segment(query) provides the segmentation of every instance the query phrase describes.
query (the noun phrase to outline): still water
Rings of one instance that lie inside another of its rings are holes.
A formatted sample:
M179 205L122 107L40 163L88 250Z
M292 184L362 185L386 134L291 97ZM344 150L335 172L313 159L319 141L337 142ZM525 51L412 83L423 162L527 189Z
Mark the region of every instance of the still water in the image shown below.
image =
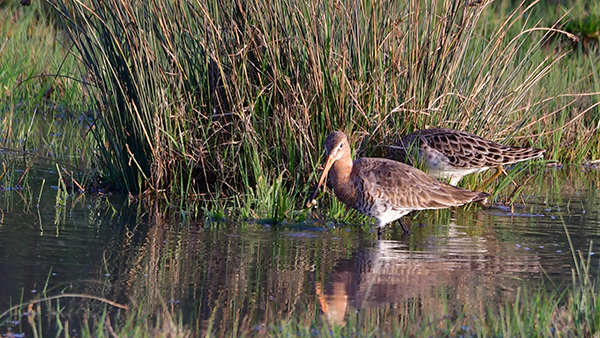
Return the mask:
M502 303L515 297L516 290L523 286L552 288L571 283L574 256L590 258L594 269L598 266L597 244L600 240L600 173L596 168L541 169L530 179L512 208L503 206L501 198L493 207L426 212L410 216L411 234L403 236L399 228L387 228L383 241L361 224L336 224L315 213L306 221L278 226L256 220L216 221L202 215L194 216L177 212L157 203L143 204L116 197L64 196L52 185L52 172L37 169L29 185L22 190L0 190L0 312L44 294L76 293L103 297L124 305L163 300L172 311L181 314L184 323L193 332L259 332L262 328L300 313L311 313L343 325L351 317L358 322L373 315L398 316L407 310L406 304L416 304L422 314L483 313L489 302ZM0 319L0 333L14 332L31 336L29 324L18 312ZM62 299L67 317L69 305L81 306L81 299ZM88 301L85 306L103 308L99 302ZM72 325L70 335L79 336L77 325ZM46 178L45 189L41 190L41 181Z

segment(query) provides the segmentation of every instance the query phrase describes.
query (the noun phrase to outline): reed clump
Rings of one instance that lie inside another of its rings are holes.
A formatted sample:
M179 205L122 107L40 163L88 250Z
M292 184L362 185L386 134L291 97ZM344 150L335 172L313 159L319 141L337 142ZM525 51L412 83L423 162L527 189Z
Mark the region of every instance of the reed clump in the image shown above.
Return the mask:
M428 126L448 127L470 131L495 140L547 148L553 158L568 161L598 158L598 93L600 89L597 70L588 64L597 61L597 56L572 60L572 49L543 50L543 40L550 34L568 34L553 27L541 27L528 15L537 3L519 5L491 23L484 19L494 14L488 2L438 1L422 0L375 3L370 1L298 2L261 0L249 2L229 1L103 1L52 1L81 65L94 106L94 127L102 173L122 189L134 193L151 192L187 197L205 194L212 198L248 196L264 190L277 201L306 194L319 165L325 135L338 128L350 133L359 155L377 155L399 135ZM295 203L289 203L282 209L273 202L267 207L278 218L291 212ZM589 73L560 70L580 62ZM249 208L262 208L260 198L256 198ZM260 187L266 184L281 187L274 190ZM574 153L566 147L578 146Z

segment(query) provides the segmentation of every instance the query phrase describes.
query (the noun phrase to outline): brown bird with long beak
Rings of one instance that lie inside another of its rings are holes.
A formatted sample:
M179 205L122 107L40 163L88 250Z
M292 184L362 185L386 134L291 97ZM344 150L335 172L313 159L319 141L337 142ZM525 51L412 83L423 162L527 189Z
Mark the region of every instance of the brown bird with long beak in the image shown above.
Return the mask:
M353 161L349 142L344 132L336 131L327 136L325 143L327 157L324 169L317 186L306 207L310 207L316 203L315 198L329 171L331 171L331 179L335 195L342 202L366 215L376 218L378 222L378 236L380 236L383 227L414 210L439 209L462 205L470 202L485 201L489 195L485 193L472 191L452 186L437 180L422 171L408 165L392 160L380 158L361 158ZM404 231L409 231L400 219L401 225Z
M466 132L452 129L424 129L412 133L405 136L393 146L391 146L387 157L399 161L416 165L415 160L423 164L429 174L438 178L449 179L451 185L455 185L466 175L473 173L486 171L490 168L495 167L497 171L492 177L482 184L482 189L502 173L502 166L532 159L543 157L544 149L521 147L512 147L497 143Z

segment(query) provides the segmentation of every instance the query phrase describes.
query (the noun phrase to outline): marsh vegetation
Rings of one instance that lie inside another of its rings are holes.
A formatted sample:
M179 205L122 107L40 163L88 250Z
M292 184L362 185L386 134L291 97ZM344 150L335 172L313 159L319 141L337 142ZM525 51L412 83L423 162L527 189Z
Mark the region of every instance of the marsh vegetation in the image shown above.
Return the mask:
M3 30L8 37L2 51L5 122L12 121L12 128L4 129L5 141L15 142L42 134L26 123L40 114L52 119L70 110L88 129L64 136L72 149L80 149L81 165L112 188L133 194L152 193L171 199L203 197L276 219L289 218L305 197L317 171L323 150L323 139L332 129L347 131L359 155L376 156L385 153L385 146L411 130L433 126L465 130L496 141L547 148L547 159L570 163L598 159L598 134L598 47L586 42L585 54L575 47L583 38L574 32L572 15L598 12L597 4L565 3L564 7L537 2L524 4L443 1L316 3L255 2L242 4L235 1L134 3L114 0L98 2L52 2L21 8L5 4ZM254 202L256 197L274 199L266 209ZM32 145L57 143L47 137Z

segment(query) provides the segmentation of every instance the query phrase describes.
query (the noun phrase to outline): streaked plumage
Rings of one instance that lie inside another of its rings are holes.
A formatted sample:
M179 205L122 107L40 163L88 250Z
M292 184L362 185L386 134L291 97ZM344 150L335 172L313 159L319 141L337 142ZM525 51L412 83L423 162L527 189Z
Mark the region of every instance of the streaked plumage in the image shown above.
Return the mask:
M488 194L455 187L439 181L427 174L411 166L392 160L380 158L362 158L352 161L350 146L346 134L337 131L328 135L325 142L327 157L324 169L314 193L309 201L308 206L312 205L320 187L323 183L327 174L331 170L331 179L335 195L342 202L366 215L373 217L378 220L380 230L387 224L396 220L413 210L438 209L462 205L466 203L486 200ZM408 230L402 224L404 231Z
M466 132L450 129L424 129L405 136L393 146L389 150L387 157L398 161L415 165L415 161L422 163L429 173L437 178L450 179L450 184L455 185L466 175L487 170L493 167L500 169L502 165L515 163L531 159L542 157L545 149L512 147L500 144Z

